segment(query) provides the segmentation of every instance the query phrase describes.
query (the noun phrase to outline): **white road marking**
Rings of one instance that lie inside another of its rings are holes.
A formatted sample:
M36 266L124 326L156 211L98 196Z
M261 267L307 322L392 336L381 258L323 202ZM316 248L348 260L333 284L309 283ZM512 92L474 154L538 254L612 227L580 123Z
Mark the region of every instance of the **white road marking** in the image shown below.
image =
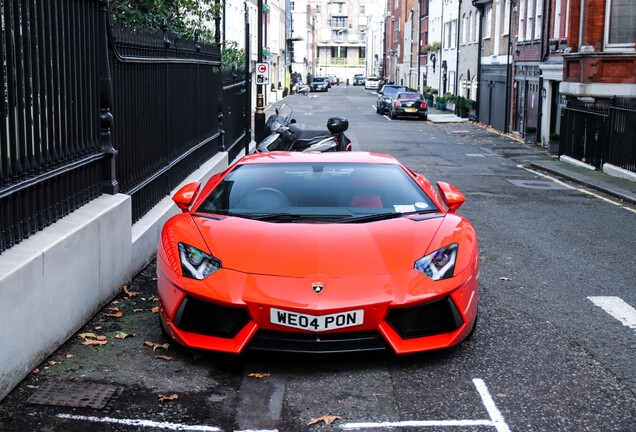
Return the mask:
M463 420L437 420L415 421L385 422L381 422L377 423L369 422L347 423L340 426L340 428L345 430L366 429L381 429L390 428L413 427L419 428L430 427L460 427L483 426L494 427L497 432L511 432L503 417L493 400L483 380L479 379L473 379L474 384L491 419Z
M57 418L65 419L87 421L99 423L107 423L149 428L164 429L176 431L193 431L216 432L222 432L221 428L213 426L197 425L188 425L176 423L151 421L152 420L132 419L120 419L108 417L99 417L65 414L57 414Z
M542 176L570 189L578 191L589 195L604 201L632 212L636 213L636 210L626 206L622 205L622 204L606 198L592 192L586 190L579 187L575 187L554 178L550 176L534 170L525 167L519 164L517 167L523 169L536 175Z
M621 322L625 326L630 328L636 332L636 309L635 309L619 297L613 296L589 296L588 299L597 306L601 308L613 317Z

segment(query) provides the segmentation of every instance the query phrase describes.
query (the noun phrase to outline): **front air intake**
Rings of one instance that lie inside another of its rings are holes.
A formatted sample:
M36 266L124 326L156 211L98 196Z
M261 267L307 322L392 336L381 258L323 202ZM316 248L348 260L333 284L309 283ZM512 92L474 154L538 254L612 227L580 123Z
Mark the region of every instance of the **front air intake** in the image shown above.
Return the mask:
M455 304L449 296L432 302L407 308L393 309L388 313L387 321L400 336L405 339L437 335L451 332L456 330L463 324L463 320Z
M174 325L181 330L199 334L230 339L235 337L249 322L249 317L247 312L244 308L227 307L193 298L194 297L185 297L177 311L173 320Z

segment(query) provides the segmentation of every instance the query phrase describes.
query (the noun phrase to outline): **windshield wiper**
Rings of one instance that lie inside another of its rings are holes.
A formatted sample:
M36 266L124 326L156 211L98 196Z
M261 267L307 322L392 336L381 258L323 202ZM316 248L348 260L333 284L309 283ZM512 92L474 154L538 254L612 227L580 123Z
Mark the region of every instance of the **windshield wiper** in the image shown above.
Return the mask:
M319 220L330 220L342 218L342 215L318 214L309 214L287 213L273 213L271 214L234 214L237 216L248 218L255 220L262 221L288 222L292 222L301 220L306 221L310 220L314 221Z
M421 210L423 211L405 212L396 212L382 213L362 216L342 219L337 222L342 223L351 223L368 222L384 220L406 216L409 216L421 214L434 213L438 210Z

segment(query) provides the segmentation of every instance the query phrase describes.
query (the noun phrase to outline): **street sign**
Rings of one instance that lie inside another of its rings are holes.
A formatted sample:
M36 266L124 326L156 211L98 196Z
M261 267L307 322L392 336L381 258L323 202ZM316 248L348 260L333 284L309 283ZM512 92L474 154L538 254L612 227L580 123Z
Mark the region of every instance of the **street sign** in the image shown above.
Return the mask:
M269 84L269 64L267 63L257 63L256 66L256 84L259 85L265 85Z

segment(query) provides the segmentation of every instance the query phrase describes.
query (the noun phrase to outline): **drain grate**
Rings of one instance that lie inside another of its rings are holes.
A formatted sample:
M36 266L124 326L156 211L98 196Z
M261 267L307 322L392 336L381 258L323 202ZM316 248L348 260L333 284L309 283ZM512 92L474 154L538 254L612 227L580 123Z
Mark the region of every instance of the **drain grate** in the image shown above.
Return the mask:
M107 405L111 398L119 393L117 387L109 385L85 383L63 382L58 381L56 382L48 382L42 385L27 401L28 403L42 405L49 405L75 407L84 407L102 409Z

